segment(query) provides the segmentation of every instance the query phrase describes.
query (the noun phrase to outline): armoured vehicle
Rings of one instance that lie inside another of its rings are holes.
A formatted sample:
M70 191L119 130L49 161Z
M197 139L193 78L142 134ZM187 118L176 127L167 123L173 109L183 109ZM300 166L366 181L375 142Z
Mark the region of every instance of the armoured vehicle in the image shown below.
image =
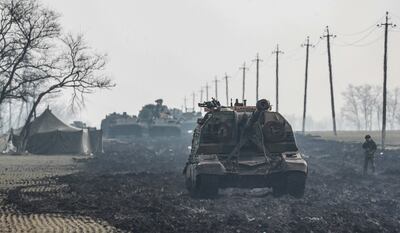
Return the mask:
M115 113L108 114L105 119L103 119L101 123L101 127L103 134L105 138L115 138L136 137L141 137L144 132L144 125L139 124L136 116L131 116L124 112L121 114L114 112Z
M121 114L115 112L106 116L106 118L102 120L101 125L105 138L112 139L118 138L119 139L133 139L146 138L175 137L181 135L181 127L179 121L173 117L172 113L174 109L170 110L166 105L163 105L163 99L157 99L155 104L148 104L142 107L137 117L129 115L125 112Z
M198 105L206 108L207 114L198 120L198 124L193 134L191 152L187 163L183 172L186 180L186 186L192 196L203 197L211 197L218 194L218 189L230 187L249 188L270 187L273 191L273 195L278 197L288 193L297 198L303 197L308 169L307 164L299 152L291 126L280 113L271 111L271 107L268 101L264 99L257 102L257 106L249 106L236 102L235 106L226 107L220 106L219 102L215 100Z
M163 99L157 99L155 104L151 104L145 105L139 113L138 117L138 121L146 125L148 134L151 137L176 137L181 135L181 127L179 121L175 119L172 113L175 110L171 110L165 105L163 105Z

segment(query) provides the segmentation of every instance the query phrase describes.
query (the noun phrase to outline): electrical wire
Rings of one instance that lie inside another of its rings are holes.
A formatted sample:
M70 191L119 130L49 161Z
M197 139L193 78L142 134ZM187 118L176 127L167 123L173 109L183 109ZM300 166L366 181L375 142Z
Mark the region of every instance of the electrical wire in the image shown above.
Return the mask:
M393 16L399 20L400 20L400 17L395 14L391 12L390 11L390 15Z
M316 48L314 49L312 49L310 53L311 54L317 53L317 55L325 55L327 52L327 50L323 50L322 53L320 50L324 48L320 46L320 42L324 39L320 39L316 45L319 45L314 47Z
M235 74L230 77L235 78L239 75L240 71L241 70L237 70Z
M271 53L267 58L263 59L264 60L262 63L261 62L259 67L261 68L267 66L271 67L270 66L269 64L272 59L272 58L274 54Z
M282 56L282 60L287 61L289 61L296 57L301 51L302 47L300 45L299 48L291 51L295 51L297 52L293 52L291 55L287 56Z
M349 43L345 41L339 39L339 42L340 40L342 44L338 43L336 43L336 45L344 47L351 46L357 46L357 42L358 43L366 39L375 32L378 28L379 27L375 27L375 28L369 31L369 33L368 33L362 37L361 38Z
M314 48L318 48L319 45L322 40L321 37L316 44L315 43Z
M289 55L297 54L297 53L301 48L301 46L296 47L295 49L289 50L289 51L285 53L285 55ZM288 56L290 57L292 56Z
M380 17L375 23L360 31L354 33L346 34L338 34L339 36L344 37L353 37L363 35L362 37L358 39L351 42L347 42L339 39L340 43L332 41L332 44L343 47L364 47L373 44L382 39L383 36L381 35L371 41L364 43L359 43L364 41L370 37L378 29L377 24L385 17ZM293 49L286 53L286 56L282 56L282 62L293 62L297 61L304 60L305 55L301 55L301 57L297 57L301 48L302 47L300 47ZM325 55L328 51L318 52L321 48L320 44L323 39L321 37L313 47L315 48L310 51L310 54L314 54L316 51L320 55ZM269 64L273 59L274 54L272 53L260 64L260 68L265 66L274 67ZM236 79L241 72L239 68L231 77L232 78ZM249 72L252 69L255 63L253 59L248 68ZM390 31L398 33L400 30L390 29ZM395 14L390 14L400 20L400 17Z
M255 62L256 61L252 60L251 63L248 68L248 71L250 71L253 66L254 66Z
M377 22L378 24L384 17L383 15L382 17L375 21L375 23L364 29L360 31L354 33L346 34L341 34L339 33L338 35L347 37L356 36L364 33L377 26Z
M305 57L304 53L303 55L302 53L300 57L298 57L299 53L293 53L292 55L288 57L286 56L282 57L282 60L285 61L293 62L303 60ZM319 39L316 44L312 46L314 48L318 48L319 45L322 40L323 39ZM298 49L290 50L293 51L301 51L299 50L303 47L299 47ZM316 51L314 50L316 49L312 50L312 51ZM312 53L311 51L310 54Z
M382 36L380 36L378 37L372 41L364 44L354 45L356 47L365 47L375 43L379 41L384 37Z
M334 42L332 43L335 45L341 47L365 47L375 43L384 37L382 36L384 35L381 35L371 41L363 44L356 44L348 45L338 44Z

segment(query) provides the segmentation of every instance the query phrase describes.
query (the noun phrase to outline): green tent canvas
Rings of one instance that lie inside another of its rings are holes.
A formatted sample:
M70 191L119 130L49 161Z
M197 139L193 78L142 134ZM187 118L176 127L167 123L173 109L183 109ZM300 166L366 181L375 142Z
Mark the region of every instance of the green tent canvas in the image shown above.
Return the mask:
M102 150L101 135L101 131L75 128L64 123L53 114L50 109L46 109L41 115L31 122L29 126L30 128L27 145L27 152L35 154L87 154L99 152ZM13 139L14 141L14 145L19 145L21 129L14 131Z

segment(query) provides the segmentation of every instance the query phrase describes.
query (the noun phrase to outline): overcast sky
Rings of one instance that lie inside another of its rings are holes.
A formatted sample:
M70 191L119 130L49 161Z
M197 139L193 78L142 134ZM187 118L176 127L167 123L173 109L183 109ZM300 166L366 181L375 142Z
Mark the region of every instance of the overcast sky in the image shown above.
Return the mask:
M131 114L137 114L143 104L151 103L158 98L163 98L168 106L181 107L185 96L190 97L194 90L199 98L199 89L208 82L211 86L210 95L214 96L213 80L216 75L220 80L226 71L232 78L230 82L230 97L241 98L241 75L238 68L245 62L250 65L258 52L263 60L260 72L260 96L268 99L275 104L275 77L274 60L270 55L278 42L285 54L281 55L280 74L280 111L287 115L301 116L303 107L305 49L300 47L307 35L314 44L318 44L310 55L309 82L309 115L316 119L322 120L330 117L329 83L326 41L320 39L326 25L330 26L332 33L337 35L332 44L333 77L338 115L343 104L341 94L348 84L368 84L382 85L383 41L383 32L382 27L372 31L378 22L383 22L385 11L392 13L392 21L400 25L400 0L354 0L306 0L302 1L276 0L115 0L45 0L44 4L62 14L61 22L67 32L83 33L90 45L99 51L108 53L108 71L118 86L110 91L102 91L88 97L86 109L80 114L80 119L98 126L101 120L107 113L125 111ZM389 33L389 65L388 82L390 89L400 85L400 29ZM250 103L255 103L255 64L247 74L246 87L246 97ZM224 83L219 82L219 95L224 104ZM362 47L342 45L358 41L367 35L366 38L356 43ZM363 31L367 29L364 33L349 35Z

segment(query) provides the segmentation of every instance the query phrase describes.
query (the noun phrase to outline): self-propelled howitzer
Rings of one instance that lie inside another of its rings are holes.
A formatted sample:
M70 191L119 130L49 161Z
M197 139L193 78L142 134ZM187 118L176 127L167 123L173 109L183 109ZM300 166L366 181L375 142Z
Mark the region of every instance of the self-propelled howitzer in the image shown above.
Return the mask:
M192 196L200 196L204 197L217 195L219 188L234 187L248 188L271 187L275 196L280 196L287 193L296 197L303 197L308 169L307 164L298 150L292 128L286 120L280 113L270 111L271 107L267 100L259 100L256 106L235 105L230 107L214 106L207 106L208 110L207 114L199 120L193 135L191 152L184 170L187 188Z

